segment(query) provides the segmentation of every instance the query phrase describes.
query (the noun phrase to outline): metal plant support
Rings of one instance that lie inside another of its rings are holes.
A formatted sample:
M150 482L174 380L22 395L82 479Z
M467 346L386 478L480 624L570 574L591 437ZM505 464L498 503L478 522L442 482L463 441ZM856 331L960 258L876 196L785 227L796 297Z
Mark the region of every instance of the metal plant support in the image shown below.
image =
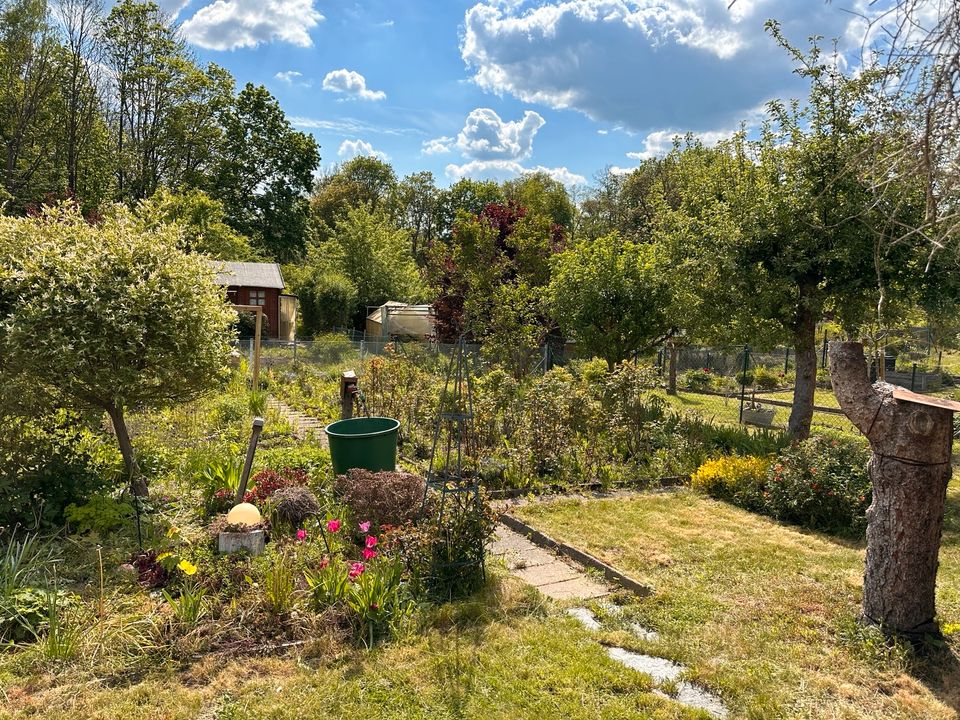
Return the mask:
M465 340L461 338L450 359L435 425L424 499L424 509L440 529L441 541L434 550L431 590L436 596L450 599L471 593L485 581L484 543L475 532L471 533L468 523L475 522L481 503L478 460L474 426L472 382ZM470 535L476 538L476 542L463 538Z

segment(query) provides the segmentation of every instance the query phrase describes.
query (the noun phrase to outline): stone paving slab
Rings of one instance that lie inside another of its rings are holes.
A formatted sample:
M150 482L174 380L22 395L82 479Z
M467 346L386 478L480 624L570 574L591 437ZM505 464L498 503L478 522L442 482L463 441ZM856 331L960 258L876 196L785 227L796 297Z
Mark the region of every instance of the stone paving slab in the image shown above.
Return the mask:
M592 579L580 568L561 560L558 556L539 547L526 538L501 524L497 526L495 540L490 547L491 555L502 556L513 574L535 587L550 598L557 600L590 599L609 595L609 588Z
M276 398L271 397L268 401L268 406L273 408L292 425L296 435L304 437L312 433L320 443L322 447L329 448L328 438L323 430L324 423L318 419L295 410Z

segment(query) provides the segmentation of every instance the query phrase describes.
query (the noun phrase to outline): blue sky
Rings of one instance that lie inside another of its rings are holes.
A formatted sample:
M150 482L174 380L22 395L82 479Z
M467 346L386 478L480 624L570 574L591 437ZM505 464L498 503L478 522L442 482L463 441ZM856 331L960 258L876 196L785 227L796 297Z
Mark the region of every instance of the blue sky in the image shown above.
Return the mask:
M334 0L162 0L164 8L175 13L199 60L222 64L242 83L264 84L277 96L289 118L318 139L325 168L361 152L388 158L400 175L430 169L441 186L464 176L503 179L531 169L544 169L568 184L588 182L606 166L629 170L645 157L665 152L675 134L693 131L710 143L731 133L742 120L755 126L770 98L800 96L805 92L784 52L775 47L762 28L767 18L777 18L792 41L802 45L810 34L838 39L847 62L854 62L865 28L860 14L878 11L865 0L739 0L728 10L729 0L430 0L344 2Z

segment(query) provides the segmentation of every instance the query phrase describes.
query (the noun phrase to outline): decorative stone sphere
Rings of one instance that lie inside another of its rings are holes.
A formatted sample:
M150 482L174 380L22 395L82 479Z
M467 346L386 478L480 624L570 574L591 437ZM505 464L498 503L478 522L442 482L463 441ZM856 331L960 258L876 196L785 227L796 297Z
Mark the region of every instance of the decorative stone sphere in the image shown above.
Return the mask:
M258 509L252 503L240 503L232 508L228 513L226 519L228 524L235 525L240 525L255 526L261 522L261 515Z

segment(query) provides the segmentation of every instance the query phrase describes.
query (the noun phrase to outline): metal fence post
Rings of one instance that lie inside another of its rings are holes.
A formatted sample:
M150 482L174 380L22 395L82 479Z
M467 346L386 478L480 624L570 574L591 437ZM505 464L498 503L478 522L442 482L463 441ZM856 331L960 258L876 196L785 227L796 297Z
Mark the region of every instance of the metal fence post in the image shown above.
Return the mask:
M825 330L821 356L821 368L825 369L827 365L828 334L828 330Z
M910 390L913 391L915 390L917 365L916 363L912 363L911 381Z
M790 349L788 346L785 350L784 375L789 371L789 365Z
M750 351L748 345L745 345L743 350L744 354L741 377L741 391L740 398L739 421L741 424L743 421L743 416L745 400L746 377L748 368Z

